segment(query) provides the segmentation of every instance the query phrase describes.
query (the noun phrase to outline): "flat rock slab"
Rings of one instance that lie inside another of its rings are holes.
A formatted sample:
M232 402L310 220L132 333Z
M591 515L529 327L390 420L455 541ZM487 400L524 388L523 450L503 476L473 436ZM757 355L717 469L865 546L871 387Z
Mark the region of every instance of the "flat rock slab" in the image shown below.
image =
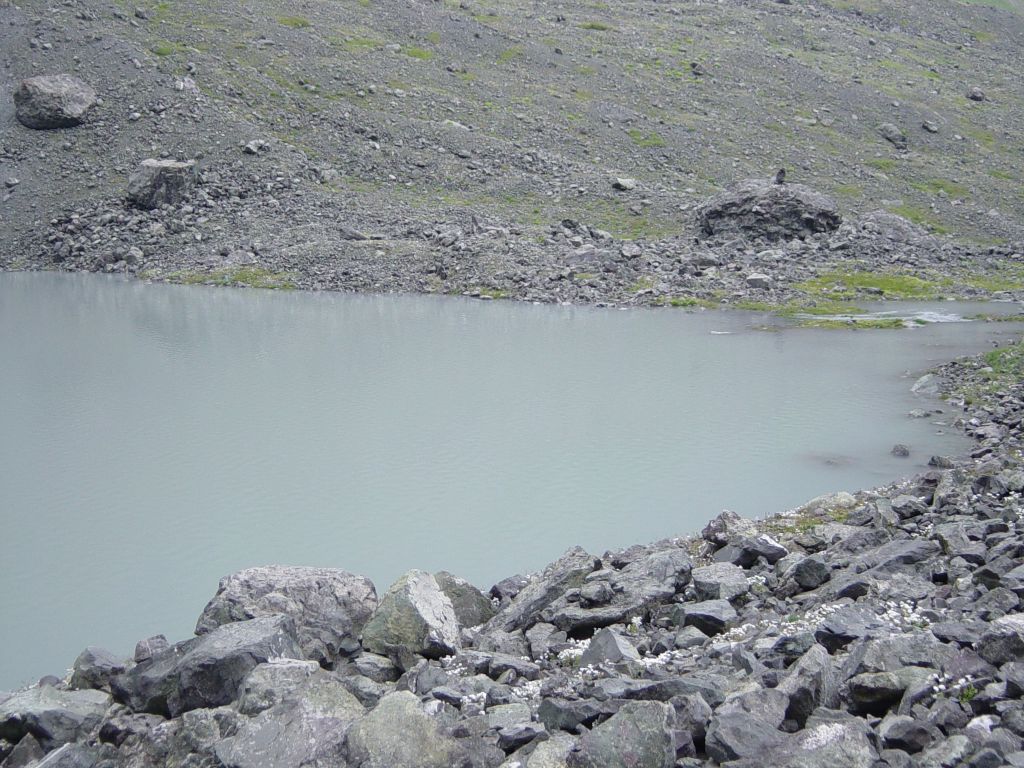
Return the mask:
M675 762L675 753L670 721L672 706L659 702L637 701L623 704L616 714L580 738L579 749L570 755L567 764L572 768L671 768Z
M78 78L65 74L32 77L22 81L14 95L16 117L21 124L32 129L41 130L73 127L82 123L86 114L96 102L97 96L94 90Z
M196 171L194 161L184 162L169 160L145 159L130 176L128 184L127 199L131 204L144 209L154 209L166 204L174 205L187 199L196 183Z
M329 666L358 648L358 637L377 605L375 585L368 579L339 569L283 566L266 566L246 569L222 578L215 595L206 606L196 625L196 635L206 634L224 624L280 614L293 618L300 647L307 658Z

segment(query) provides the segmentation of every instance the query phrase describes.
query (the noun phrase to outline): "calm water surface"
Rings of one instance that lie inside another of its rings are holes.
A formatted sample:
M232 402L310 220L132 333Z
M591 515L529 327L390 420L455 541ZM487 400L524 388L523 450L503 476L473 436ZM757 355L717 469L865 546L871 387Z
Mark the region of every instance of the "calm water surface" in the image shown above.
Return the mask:
M449 569L484 587L507 575L540 568L574 543L597 551L694 531L724 507L754 517L790 508L822 492L875 486L920 468L931 454L961 452L963 441L931 420L908 419L907 410L928 405L907 392L917 374L936 363L985 348L1016 330L1006 323L943 323L899 332L756 331L764 316L710 312L597 310L423 297L363 297L149 285L93 276L0 273L0 688L64 670L87 643L129 653L137 639L159 632L183 640L222 576L244 566L281 563L340 567L370 576L381 591L406 568ZM896 441L913 447L910 460L888 455Z

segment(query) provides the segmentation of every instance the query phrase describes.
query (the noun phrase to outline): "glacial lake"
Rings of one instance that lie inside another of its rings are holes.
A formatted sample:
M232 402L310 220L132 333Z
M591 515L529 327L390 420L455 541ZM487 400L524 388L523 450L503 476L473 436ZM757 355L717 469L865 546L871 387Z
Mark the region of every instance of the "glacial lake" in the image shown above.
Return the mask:
M969 443L941 423L955 413L914 420L907 411L942 405L910 394L909 387L927 367L1012 339L1017 323L943 322L897 331L758 330L772 318L749 313L577 308L437 297L310 294L145 284L98 276L0 273L0 689L65 670L87 644L130 655L136 640L157 633L184 640L223 575L243 567L274 563L339 567L372 577L380 593L406 569L451 570L485 589L504 576L539 569L576 543L594 552L695 532L725 507L755 518L796 506L821 493L873 487L922 469L931 455L962 453ZM1020 311L1014 304L897 306L942 321L985 311ZM909 459L889 455L895 442L911 446Z

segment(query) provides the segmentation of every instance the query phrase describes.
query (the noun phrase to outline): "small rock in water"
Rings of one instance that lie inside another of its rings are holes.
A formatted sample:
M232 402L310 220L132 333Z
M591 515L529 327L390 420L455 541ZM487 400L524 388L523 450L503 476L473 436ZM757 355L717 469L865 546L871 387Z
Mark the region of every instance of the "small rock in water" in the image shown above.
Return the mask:
M891 450L891 455L898 457L909 457L910 453L910 450L908 446L904 444L895 444Z

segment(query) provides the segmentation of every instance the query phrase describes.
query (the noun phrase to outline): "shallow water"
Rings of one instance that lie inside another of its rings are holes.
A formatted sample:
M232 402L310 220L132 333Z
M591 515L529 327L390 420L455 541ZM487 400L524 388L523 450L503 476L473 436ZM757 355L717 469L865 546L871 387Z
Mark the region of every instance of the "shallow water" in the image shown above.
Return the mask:
M752 330L768 318L757 314L668 310L613 311L441 298L287 293L141 284L94 276L0 273L0 585L0 688L61 672L88 643L128 654L138 639L161 631L174 641L186 637L222 574L267 562L331 566L368 574L381 591L406 568L448 569L485 587L504 576L541 567L574 543L597 551L695 531L724 507L755 517L790 508L822 492L870 487L920 469L931 454L961 452L967 443L932 419L909 419L907 410L936 405L910 395L909 385L928 367L1010 337L1017 326L1006 323L944 323L897 331ZM896 441L912 446L909 460L889 456Z

